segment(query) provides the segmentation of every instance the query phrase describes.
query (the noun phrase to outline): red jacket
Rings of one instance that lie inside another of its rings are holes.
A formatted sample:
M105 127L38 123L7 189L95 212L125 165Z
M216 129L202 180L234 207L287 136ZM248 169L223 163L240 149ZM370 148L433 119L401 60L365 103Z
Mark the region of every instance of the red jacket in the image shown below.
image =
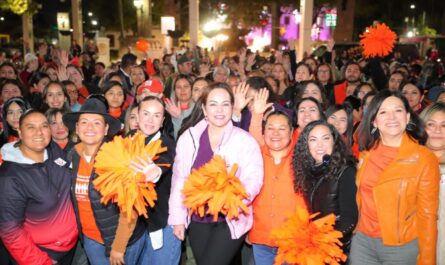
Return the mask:
M347 83L345 80L344 82L339 84L335 86L334 85L334 89L335 103L338 104L342 104L347 96L346 91L347 93Z

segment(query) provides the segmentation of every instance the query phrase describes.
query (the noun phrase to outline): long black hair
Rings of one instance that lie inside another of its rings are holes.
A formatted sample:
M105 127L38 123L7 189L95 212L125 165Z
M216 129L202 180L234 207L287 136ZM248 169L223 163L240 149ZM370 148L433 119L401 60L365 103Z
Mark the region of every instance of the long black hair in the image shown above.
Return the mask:
M22 97L13 97L9 99L5 102L5 103L2 110L3 119L2 124L3 122L3 130L0 137L0 147L6 143L8 142L10 136L18 137L18 133L17 130L13 129L9 124L7 121L7 115L9 108L11 104L16 103L21 109L24 114L30 107L27 101Z
M352 107L348 104L344 104L340 105L341 104L336 104L331 106L326 110L325 114L328 120L331 115L341 110L345 111L347 115L347 127L345 132L343 135L347 145L352 148L353 142L353 131L354 127L352 111Z
M295 146L292 160L294 175L294 188L295 192L301 192L306 195L311 188L313 178L324 177L328 179L337 179L345 166L355 164L355 159L352 154L350 148L348 148L335 128L335 127L323 120L311 121L304 129L303 129ZM317 167L316 162L310 153L309 146L309 133L317 126L324 126L328 128L333 138L333 146L329 161L322 163L323 170L318 170L315 175L314 170Z
M382 90L373 98L367 109L366 115L364 115L357 132L358 134L357 140L359 147L360 151L369 150L375 146L380 140L380 134L377 132L372 133L374 128L373 124L379 110L383 102L389 97L393 96L401 100L406 112L410 114L410 119L405 129L406 133L413 139L417 141L421 144L425 144L427 137L423 124L417 114L413 112L408 102L404 96L399 92L392 92L388 90Z

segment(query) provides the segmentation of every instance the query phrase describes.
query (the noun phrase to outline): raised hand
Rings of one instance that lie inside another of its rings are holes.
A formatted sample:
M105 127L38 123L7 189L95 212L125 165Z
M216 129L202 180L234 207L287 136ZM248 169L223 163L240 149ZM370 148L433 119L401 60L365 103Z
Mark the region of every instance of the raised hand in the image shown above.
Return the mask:
M177 104L175 101L168 98L166 98L165 101L166 106L165 108L168 113L173 117L175 118L179 118L181 114L181 110L179 105L179 101Z
M329 38L327 42L327 51L332 52L335 44L335 42L333 38Z
M59 81L63 81L68 80L68 76L66 68L66 66L60 65L59 64L57 71L57 76Z
M64 66L66 69L66 65L67 66L69 61L68 52L62 49L61 49L59 53L59 58L61 66Z
M242 82L236 87L235 87L233 92L234 94L235 99L234 106L234 114L238 116L242 113L241 112L248 104L252 99L253 98L247 98L247 94L250 87L246 82Z
M252 106L252 111L257 114L264 114L268 108L272 107L273 103L267 103L267 101L269 97L269 91L265 88L261 88L258 93L254 96L254 100Z

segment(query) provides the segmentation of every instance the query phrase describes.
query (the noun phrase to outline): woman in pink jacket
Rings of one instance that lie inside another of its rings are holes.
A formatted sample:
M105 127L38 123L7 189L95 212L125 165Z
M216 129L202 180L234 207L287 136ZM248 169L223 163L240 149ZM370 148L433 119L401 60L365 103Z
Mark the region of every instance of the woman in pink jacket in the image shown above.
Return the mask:
M182 134L177 143L176 155L173 167L173 175L171 193L169 203L169 216L168 223L173 226L174 233L180 240L184 240L185 229L188 228L191 247L198 265L205 264L222 265L229 264L243 243L247 232L251 229L253 220L251 203L261 189L263 182L263 162L260 149L254 138L242 129L233 126L231 120L234 101L234 97L228 85L221 83L216 83L202 96L202 107L205 118L195 126L188 129ZM213 216L200 217L194 214L189 216L188 211L183 202L182 190L185 182L192 169L197 169L212 159L213 155L219 155L224 158L229 169L236 163L238 167L237 174L250 198L245 202L249 208L249 212L246 216L242 214L236 219L229 219L221 214L217 221L213 221Z

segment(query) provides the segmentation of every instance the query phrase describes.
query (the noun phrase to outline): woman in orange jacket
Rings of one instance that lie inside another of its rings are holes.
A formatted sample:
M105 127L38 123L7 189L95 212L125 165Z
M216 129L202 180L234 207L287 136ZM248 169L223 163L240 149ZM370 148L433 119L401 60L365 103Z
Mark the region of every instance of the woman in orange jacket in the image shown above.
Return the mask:
M253 252L256 265L269 265L273 264L277 251L277 247L274 241L271 237L271 230L278 227L283 224L286 219L288 214L294 212L297 206L305 207L303 197L294 191L293 185L292 156L294 143L291 139L292 133L292 125L291 118L285 113L281 111L273 111L267 115L264 128L264 133L262 133L262 124L264 113L273 103L267 103L268 95L268 89L261 89L255 96L253 104L252 118L250 124L249 131L261 145L261 151L264 162L264 181L263 186L259 194L253 203L253 226L249 233L248 237L253 246Z
M413 113L406 99L399 93L394 93L385 90L378 93L369 105L367 114L361 122L358 133L358 142L361 151L356 183L358 188L357 197L357 203L359 211L359 219L357 229L352 241L350 259L352 265L363 264L420 264L431 265L436 263L437 213L438 207L439 173L438 161L435 155L427 148L421 145L426 139L425 131L417 115Z

